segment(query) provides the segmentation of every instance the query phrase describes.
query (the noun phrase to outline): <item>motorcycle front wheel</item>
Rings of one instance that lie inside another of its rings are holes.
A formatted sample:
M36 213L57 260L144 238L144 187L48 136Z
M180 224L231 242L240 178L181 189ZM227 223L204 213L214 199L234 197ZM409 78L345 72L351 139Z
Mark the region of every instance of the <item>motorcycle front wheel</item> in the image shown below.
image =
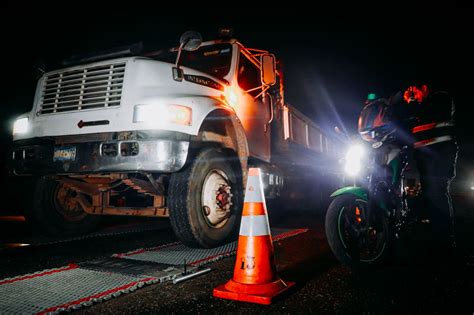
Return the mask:
M351 267L370 268L384 264L387 260L390 250L390 228L388 216L382 211L373 211L372 219L368 219L367 214L368 202L353 195L343 195L335 198L330 205L326 214L325 226L326 236L331 249L338 260L342 263Z

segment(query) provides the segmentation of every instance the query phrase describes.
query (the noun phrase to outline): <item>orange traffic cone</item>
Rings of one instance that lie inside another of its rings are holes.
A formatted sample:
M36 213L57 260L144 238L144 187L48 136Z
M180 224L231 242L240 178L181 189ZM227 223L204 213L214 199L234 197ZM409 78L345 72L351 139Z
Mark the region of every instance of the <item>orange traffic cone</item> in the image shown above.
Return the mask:
M250 168L245 197L238 243L238 246L233 278L226 283L217 287L213 291L213 296L226 299L270 305L273 298L287 290L295 284L294 282L285 282L278 277L274 260L272 239L270 231L261 178L259 168Z

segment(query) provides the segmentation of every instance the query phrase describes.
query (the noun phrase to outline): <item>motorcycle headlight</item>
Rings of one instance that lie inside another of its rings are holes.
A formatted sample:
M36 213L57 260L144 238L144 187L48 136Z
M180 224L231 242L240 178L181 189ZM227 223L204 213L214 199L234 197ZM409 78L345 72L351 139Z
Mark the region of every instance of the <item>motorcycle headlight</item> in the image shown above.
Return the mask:
M365 152L364 148L360 145L352 145L347 152L345 158L345 165L344 169L347 174L351 176L355 176L359 173L361 169L362 160L363 156L364 158Z
M20 134L24 134L28 132L28 119L29 118L25 117L16 120L13 125L13 135Z

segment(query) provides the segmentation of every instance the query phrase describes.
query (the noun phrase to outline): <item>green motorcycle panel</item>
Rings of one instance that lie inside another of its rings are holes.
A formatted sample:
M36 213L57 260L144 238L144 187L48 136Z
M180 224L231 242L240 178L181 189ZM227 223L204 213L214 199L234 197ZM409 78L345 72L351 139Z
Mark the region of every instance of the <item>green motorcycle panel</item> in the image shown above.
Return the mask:
M365 188L353 186L349 186L351 187L344 187L339 189L331 194L330 197L335 197L346 194L351 194L356 196L366 201L368 200L368 196L367 191Z

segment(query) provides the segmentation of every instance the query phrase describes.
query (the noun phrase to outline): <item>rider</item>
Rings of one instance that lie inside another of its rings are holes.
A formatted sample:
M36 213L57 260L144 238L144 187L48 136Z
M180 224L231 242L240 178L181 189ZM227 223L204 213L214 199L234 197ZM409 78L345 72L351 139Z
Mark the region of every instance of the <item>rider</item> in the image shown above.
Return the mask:
M404 122L405 139L412 145L414 156L419 170L422 193L423 203L429 210L431 224L435 242L442 249L450 250L455 248L454 235L454 219L451 198L449 193L450 185L456 174L456 164L458 148L454 131L454 115L455 109L453 99L446 91L432 91L425 85L420 86L411 86L406 89L395 94L390 101L398 119Z

